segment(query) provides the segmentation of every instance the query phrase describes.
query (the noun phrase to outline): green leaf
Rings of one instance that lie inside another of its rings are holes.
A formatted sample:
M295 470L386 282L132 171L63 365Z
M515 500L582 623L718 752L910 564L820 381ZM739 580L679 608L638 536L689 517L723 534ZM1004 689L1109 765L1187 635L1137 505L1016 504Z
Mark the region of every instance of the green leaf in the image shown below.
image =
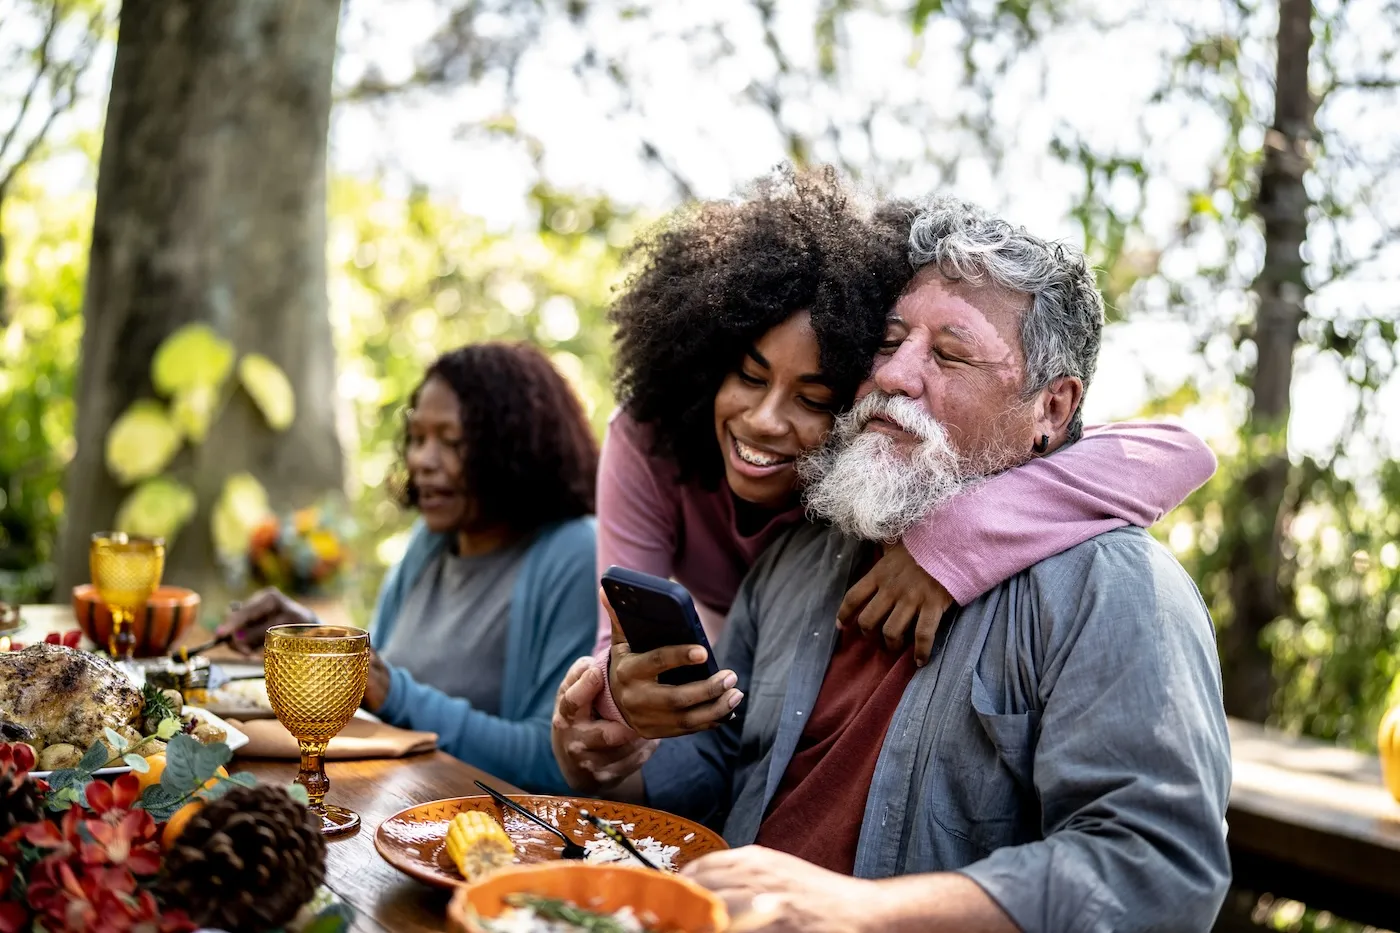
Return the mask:
M305 787L297 782L288 786L288 792L292 799L305 806L309 806L309 795Z
M217 800L239 785L236 784L226 779L216 778L211 785L200 790L199 795L200 799L207 801Z
M923 33L930 17L943 11L943 0L917 0L910 14L912 28L915 35L919 35Z
M102 741L98 739L84 754L76 770L81 778L88 778L96 771L105 766L112 756L110 750Z
M76 787L67 786L60 789L51 791L46 800L46 806L51 810L57 812L66 811L79 800L79 791Z
M169 718L161 720L157 727L156 734L157 738L164 740L168 740L181 731L182 725L179 719L173 718Z
M205 323L192 323L178 329L167 337L158 348L152 360L151 373L152 382L159 393L166 396L194 387L207 387L217 390L228 377L235 355L234 346Z
M269 515L270 509L266 490L251 473L239 473L228 477L213 511L211 522L216 551L227 559L236 559L244 556L253 529Z
M302 929L301 933L342 933L349 928L353 922L355 914L353 908L342 901L329 906L314 918Z
M221 743L207 746L203 745L189 735L180 734L173 737L166 748L166 767L162 775L161 786L178 795L187 795L195 792L215 774L218 768L231 758L231 753L226 745Z
M125 738L108 727L104 727L103 732L107 744L112 751L112 757L116 757L124 753L129 747L129 743Z
M61 769L53 772L47 780L51 790L56 791L61 790L74 784L78 777L78 771L74 769Z
M133 772L142 773L149 773L150 766L146 759L140 755L134 753L130 753L123 756L123 761L132 768Z
M213 776L218 769L226 765L232 758L232 750L224 743L201 744L192 739L199 746L200 766L201 770L207 769L208 773L205 780Z
M278 431L284 431L291 425L295 417L295 394L290 381L280 367L261 354L249 353L241 359L238 366L238 375L243 387L254 400L270 427Z
M141 400L132 404L112 425L106 437L105 456L108 470L123 485L154 476L162 471L178 452L183 438L162 405L152 400Z
M178 390L171 402L171 418L189 440L195 444L202 444L215 417L218 406L219 396L218 389L212 386L198 385Z
M216 778L214 784L210 787L203 788L200 792L200 798L207 800L215 800L240 787L246 788L257 786L256 776L249 772L241 772L225 778Z
M188 795L173 792L162 784L147 787L143 793L140 802L140 807L148 812L158 822L164 822L187 801Z
M115 522L116 529L131 534L161 537L169 542L195 514L197 503L195 493L188 487L167 477L157 477L143 482L127 497L119 508Z

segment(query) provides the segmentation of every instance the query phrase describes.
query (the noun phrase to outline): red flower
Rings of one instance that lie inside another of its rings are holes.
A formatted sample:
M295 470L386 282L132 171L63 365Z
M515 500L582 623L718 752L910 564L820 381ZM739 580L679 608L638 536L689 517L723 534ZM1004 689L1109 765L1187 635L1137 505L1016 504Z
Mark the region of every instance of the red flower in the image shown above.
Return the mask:
M96 843L92 848L100 851L100 858L108 864L115 866L123 865L135 875L153 875L160 869L160 849L156 840L156 824L149 813L137 810L126 812L115 824L107 819L86 821L85 827ZM90 861L89 854L85 853L83 861Z
M79 645L81 638L81 632L75 629L64 633L60 637L60 634L55 632L48 633L45 637L45 643L53 645L61 645L75 650Z
M55 856L66 857L78 850L84 843L78 828L84 817L78 807L73 807L65 812L60 823L55 823L47 820L20 827L23 837L29 844L39 848L53 850Z
M105 818L115 811L118 820L140 800L141 792L139 780L134 773L127 773L120 776L111 784L101 781L95 781L88 785L87 790L88 807L96 814Z
M192 933L197 927L183 910L176 909L161 913L154 897L147 891L140 891L132 907L132 925L128 928L131 933Z
M128 773L118 778L111 784L95 780L87 789L88 806L98 818L86 820L83 825L94 844L84 854L84 862L101 861L111 865L124 865L136 875L151 875L159 870L160 852L156 837L156 823L148 812L130 809L139 800L141 791L139 781L134 774Z
M0 899L8 895L18 868L20 855L19 842L22 835L22 828L17 826L9 831L4 837L0 837ZM5 929L5 919L0 917L0 933L9 933Z
M35 866L28 894L29 904L35 911L42 926L50 933L188 933L196 928L181 910L162 915L155 899L148 891L139 890L131 873L123 868L73 865L52 855Z
M126 913L120 895L134 893L136 886L131 874L120 869L76 870L60 856L54 855L43 859L33 870L27 894L29 905L35 910L44 928L52 933L99 933L116 933L130 926L121 921Z
M2 902L0 906L0 933L19 933L30 928L30 915L28 910L24 905L13 902Z
M36 762L34 751L32 747L23 743L2 743L0 747L0 775L8 776L12 775L22 781L33 768Z

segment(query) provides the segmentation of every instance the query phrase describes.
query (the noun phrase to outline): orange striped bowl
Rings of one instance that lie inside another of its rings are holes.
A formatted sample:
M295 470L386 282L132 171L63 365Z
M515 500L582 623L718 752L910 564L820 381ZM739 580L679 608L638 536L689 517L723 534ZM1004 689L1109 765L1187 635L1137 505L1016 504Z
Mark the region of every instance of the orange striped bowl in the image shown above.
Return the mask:
M601 865L572 861L556 861L501 869L475 885L461 884L448 907L448 929L454 933L489 933L485 921L498 916L505 910L509 894L524 893L563 899L605 915L630 906L640 918L646 918L648 928L683 933L718 933L730 926L725 904L715 895L687 879L665 872L638 867Z
M161 586L152 594L143 611L136 614L133 629L135 640L134 656L139 658L165 656L197 620L200 608L200 595L193 590L170 586ZM87 638L99 646L107 646L112 624L110 612L89 583L73 587L72 607L80 629Z

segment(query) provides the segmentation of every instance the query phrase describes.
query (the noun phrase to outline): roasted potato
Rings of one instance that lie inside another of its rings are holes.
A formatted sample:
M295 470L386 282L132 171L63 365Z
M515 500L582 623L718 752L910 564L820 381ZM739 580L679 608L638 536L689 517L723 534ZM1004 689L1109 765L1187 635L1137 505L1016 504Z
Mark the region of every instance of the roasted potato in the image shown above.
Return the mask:
M151 738L131 750L131 752L140 756L146 758L159 754L163 754L166 750L166 743L158 738Z
M227 739L227 731L204 720L198 720L193 733L194 738L205 745L223 742Z
M37 770L45 771L71 768L75 767L80 763L83 753L73 745L64 743L47 746L38 756Z

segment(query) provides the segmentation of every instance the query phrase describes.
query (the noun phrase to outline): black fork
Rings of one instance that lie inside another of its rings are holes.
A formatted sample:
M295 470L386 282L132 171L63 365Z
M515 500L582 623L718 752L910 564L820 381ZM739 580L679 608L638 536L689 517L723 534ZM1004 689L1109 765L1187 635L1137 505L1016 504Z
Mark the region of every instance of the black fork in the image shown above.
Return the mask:
M499 803L535 823L556 836L563 842L563 859L581 860L585 858L585 850L583 846L575 842L559 829L540 817L479 780L474 783Z

